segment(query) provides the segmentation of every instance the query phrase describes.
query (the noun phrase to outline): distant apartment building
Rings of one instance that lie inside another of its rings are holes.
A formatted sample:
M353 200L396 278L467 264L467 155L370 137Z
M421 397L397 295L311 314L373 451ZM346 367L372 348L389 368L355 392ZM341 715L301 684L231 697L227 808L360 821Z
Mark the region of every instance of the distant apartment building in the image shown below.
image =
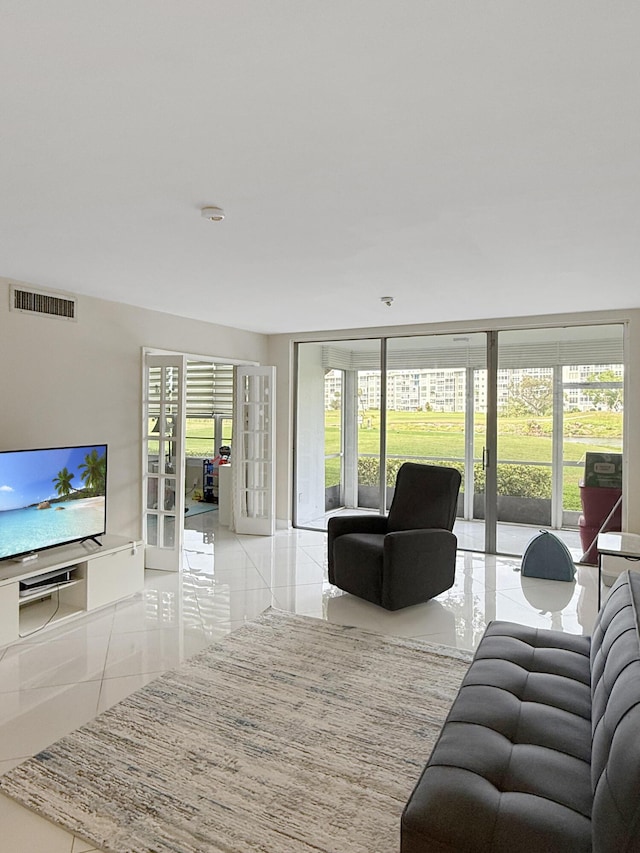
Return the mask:
M389 370L387 374L387 409L395 411L420 411L427 410L449 412L465 411L466 405L467 370L463 368L440 369ZM562 368L563 395L566 409L584 411L599 407L594 402L593 392L588 386L593 383L591 377L606 373L612 376L614 381L622 382L624 368L619 364L609 365L571 365ZM553 381L553 368L520 368L498 369L497 382L497 397L499 409L507 404L524 377ZM361 411L379 409L381 396L381 372L363 370L358 373L358 406ZM329 370L325 377L325 409L340 408L343 388L341 370ZM485 413L487 405L487 370L473 370L474 396L474 410Z

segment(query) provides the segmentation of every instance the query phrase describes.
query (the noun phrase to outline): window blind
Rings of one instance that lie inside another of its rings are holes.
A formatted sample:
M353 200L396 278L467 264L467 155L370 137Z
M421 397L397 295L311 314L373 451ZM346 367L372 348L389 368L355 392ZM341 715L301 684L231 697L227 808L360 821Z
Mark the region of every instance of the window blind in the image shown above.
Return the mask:
M186 418L210 418L214 415L224 415L232 417L233 413L233 379L234 369L232 365L222 365L205 362L187 362L186 402Z

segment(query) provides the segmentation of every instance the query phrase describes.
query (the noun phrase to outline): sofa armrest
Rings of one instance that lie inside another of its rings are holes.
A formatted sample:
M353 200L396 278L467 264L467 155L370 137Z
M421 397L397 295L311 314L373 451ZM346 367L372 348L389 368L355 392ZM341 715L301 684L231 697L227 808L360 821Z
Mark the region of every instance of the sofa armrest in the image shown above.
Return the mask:
M433 597L450 588L454 584L457 540L453 533L445 529L436 528L404 531L395 531L386 535L384 542L384 556L382 590L382 606L387 609L394 610L407 606L416 600L416 591L421 590L425 600Z
M342 535L354 533L363 533L386 534L388 523L387 517L380 515L352 515L336 516L329 519L328 524L328 541L327 545L329 581L334 584L333 571L333 544L336 538Z

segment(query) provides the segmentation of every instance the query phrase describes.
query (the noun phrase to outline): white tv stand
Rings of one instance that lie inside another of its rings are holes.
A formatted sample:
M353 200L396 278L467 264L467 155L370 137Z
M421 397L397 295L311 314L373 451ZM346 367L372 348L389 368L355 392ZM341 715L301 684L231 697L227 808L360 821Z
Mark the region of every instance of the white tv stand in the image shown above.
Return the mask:
M0 561L0 647L21 638L130 596L144 587L144 550L142 542L111 535L103 535L101 547L90 540L44 551L37 558L22 562ZM35 585L21 593L21 582L35 579L52 572L69 573L68 578L58 583L48 578L46 585L39 587Z

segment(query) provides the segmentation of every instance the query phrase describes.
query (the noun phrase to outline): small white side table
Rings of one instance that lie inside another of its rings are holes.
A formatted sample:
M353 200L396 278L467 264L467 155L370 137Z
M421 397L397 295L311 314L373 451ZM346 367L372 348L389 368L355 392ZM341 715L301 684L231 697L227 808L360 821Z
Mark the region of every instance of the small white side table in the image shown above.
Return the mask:
M603 556L609 556L637 564L640 560L640 535L631 533L607 532L598 535L597 540L598 562L598 611L601 605L601 592ZM640 564L636 567L640 570ZM624 566L629 569L632 566Z

